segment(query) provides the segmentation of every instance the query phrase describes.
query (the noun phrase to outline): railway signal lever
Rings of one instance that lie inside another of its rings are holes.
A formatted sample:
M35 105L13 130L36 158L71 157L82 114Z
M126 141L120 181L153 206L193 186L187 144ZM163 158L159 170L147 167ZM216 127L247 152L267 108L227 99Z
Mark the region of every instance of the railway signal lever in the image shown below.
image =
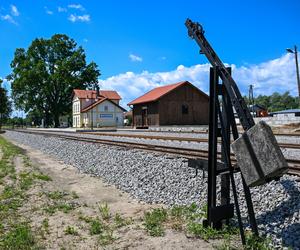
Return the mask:
M265 122L261 121L256 124L236 84L231 75L231 68L226 67L219 58L205 37L203 27L198 23L187 19L185 23L188 30L188 34L199 45L201 53L205 55L212 66L210 69L210 97L209 120L209 145L208 168L208 192L207 203L208 207L207 218L203 225L210 226L217 228L221 227L224 220L228 223L233 214L235 206L242 242L245 245L244 230L238 202L238 196L234 176L235 170L232 165L230 155L231 147L234 152L237 162L237 166L240 171L246 200L251 228L254 234L258 235L258 231L249 187L261 185L271 180L277 179L283 175L287 170L287 164L270 127ZM216 189L218 174L221 179L221 205L217 206ZM234 114L234 109L245 132L240 137L238 132ZM219 136L221 140L222 157L220 162L217 161L217 140ZM234 204L230 203L230 185L233 193ZM234 142L230 145L230 137L232 133Z

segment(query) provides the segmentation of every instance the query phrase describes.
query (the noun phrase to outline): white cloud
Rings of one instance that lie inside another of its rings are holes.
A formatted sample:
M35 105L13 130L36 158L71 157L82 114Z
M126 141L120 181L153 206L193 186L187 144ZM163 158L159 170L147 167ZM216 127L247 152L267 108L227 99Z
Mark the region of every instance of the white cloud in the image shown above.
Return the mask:
M83 6L79 4L72 4L68 5L68 8L77 9L83 11L85 10Z
M46 12L46 14L51 15L53 15L53 11L49 10L46 6L44 8Z
M89 39L85 38L82 40L86 43L89 41L87 40Z
M0 78L3 82L2 81L2 86L0 87L2 87L8 91L8 95L10 96L11 92L11 82L6 79L7 78L0 77Z
M11 15L15 16L19 16L20 14L16 6L14 5L9 6L11 7Z
M11 23L15 25L19 25L18 24L14 19L13 17L8 14L7 15L3 15L1 16L1 20L3 20Z
M135 62L139 62L143 61L142 57L132 54L129 54L129 56L130 60Z
M174 70L166 72L159 72L153 73L146 71L137 74L132 72L127 72L99 81L103 89L113 89L119 92L123 99L122 101L122 105L126 106L129 102L150 90L156 87L185 80L189 81L207 94L209 90L209 72L210 64L199 64L188 67L180 65ZM291 95L297 95L297 91L295 65L293 55L287 54L279 58L255 65L236 67L235 65L231 65L234 78L243 95L247 95L248 88L250 84L254 84L254 95L256 96L260 94L265 95L270 95L276 91L282 93L289 90Z
M69 20L72 22L78 22L76 21L85 22L89 22L90 20L90 15L82 15L82 16L74 14L71 14L68 19Z
M264 95L269 95L276 91L282 93L288 91L293 95L297 95L296 75L295 68L295 63L293 55L289 54L285 54L279 58L265 62L256 65L252 65L247 67L243 66L239 68L234 67L233 72L234 76L245 92L250 84L254 84L254 94L257 95L261 94Z
M58 12L67 12L67 9L59 6L58 8Z

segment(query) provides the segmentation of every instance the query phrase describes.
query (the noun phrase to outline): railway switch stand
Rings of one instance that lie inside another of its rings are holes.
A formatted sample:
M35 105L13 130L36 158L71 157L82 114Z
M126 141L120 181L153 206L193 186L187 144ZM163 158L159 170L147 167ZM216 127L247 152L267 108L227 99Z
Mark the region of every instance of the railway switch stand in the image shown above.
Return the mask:
M238 195L234 177L235 173L241 172L242 184L248 210L248 216L251 228L254 234L258 236L258 230L251 196L250 187L261 185L271 180L277 179L287 171L287 163L269 126L263 122L256 124L236 84L231 75L231 68L226 67L219 58L205 37L203 27L198 23L187 19L185 23L190 37L196 41L200 48L200 53L205 55L212 66L210 69L210 90L209 113L209 138L208 173L207 220L204 221L204 225L216 228L220 228L224 222L229 223L229 219L234 216L234 207L237 216L242 243L246 244L243 224L240 211ZM239 138L234 112L235 111L245 132ZM221 184L221 200L217 205L217 176L220 176ZM217 161L217 146L218 138L221 138L221 161ZM233 149L237 161L237 165L233 166L230 156L231 148ZM233 203L230 200L230 191L232 189ZM233 137L234 141L231 145L231 133Z

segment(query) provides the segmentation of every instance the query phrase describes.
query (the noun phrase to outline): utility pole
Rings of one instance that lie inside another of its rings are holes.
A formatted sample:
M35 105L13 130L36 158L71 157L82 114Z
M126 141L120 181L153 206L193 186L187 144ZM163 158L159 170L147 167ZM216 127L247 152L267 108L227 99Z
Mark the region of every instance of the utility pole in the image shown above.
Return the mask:
M249 86L249 92L248 96L249 100L249 108L252 115L253 117L254 115L254 99L253 90L253 86L251 83Z
M294 49L295 50L288 48L285 50L289 53L291 53L295 55L295 56L296 72L297 82L298 88L298 92L299 102L300 104L300 80L299 71L298 58L298 54L297 47L295 44Z

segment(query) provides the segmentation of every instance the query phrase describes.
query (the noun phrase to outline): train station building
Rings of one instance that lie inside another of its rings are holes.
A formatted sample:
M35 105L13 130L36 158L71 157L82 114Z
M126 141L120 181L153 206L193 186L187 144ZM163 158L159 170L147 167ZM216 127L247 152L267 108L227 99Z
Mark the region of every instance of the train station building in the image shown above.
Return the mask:
M72 106L73 126L74 128L87 127L110 127L123 126L124 119L123 114L126 110L119 105L121 98L119 94L115 91L103 90L99 91L93 90L84 90L74 89L72 97Z

